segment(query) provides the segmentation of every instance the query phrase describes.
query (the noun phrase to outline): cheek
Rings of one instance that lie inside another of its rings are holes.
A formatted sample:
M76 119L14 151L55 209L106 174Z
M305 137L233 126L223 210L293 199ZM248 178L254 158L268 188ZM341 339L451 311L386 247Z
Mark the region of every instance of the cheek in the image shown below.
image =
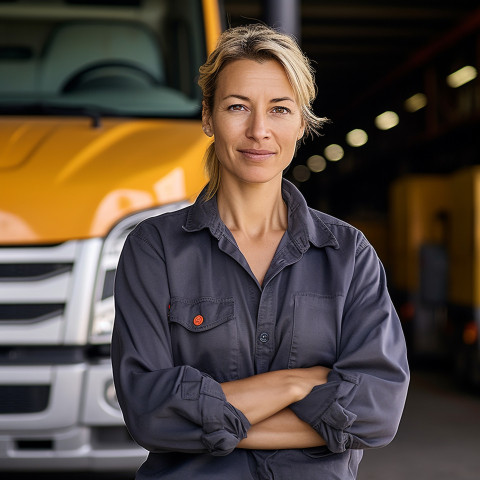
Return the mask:
M299 136L298 131L292 125L292 128L282 133L284 134L279 137L283 139L283 143L285 147L289 151L295 151L299 140Z
M223 126L219 128L217 127L215 131L214 140L215 150L217 157L222 165L231 155L229 152L233 149L232 138L231 134L225 131L225 129Z
M291 119L278 126L277 133L279 139L282 140L285 144L295 143L301 138L303 131L302 123L297 119Z
M237 125L229 125L228 123L219 121L221 122L216 123L215 134L215 142L222 145L225 149L233 146L240 136L241 132Z

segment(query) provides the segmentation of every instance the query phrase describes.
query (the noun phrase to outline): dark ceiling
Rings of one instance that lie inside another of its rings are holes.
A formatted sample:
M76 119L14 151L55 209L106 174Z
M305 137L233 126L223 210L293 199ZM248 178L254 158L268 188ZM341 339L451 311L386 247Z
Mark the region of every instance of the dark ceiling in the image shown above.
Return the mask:
M318 93L314 109L317 114L331 119L320 137L308 143L300 149L286 177L291 179L295 165L305 165L310 154L321 154L329 143L345 144L345 134L352 128L365 128L370 138L365 146L356 149L346 146L344 159L338 162L328 162L325 172L310 175L307 181L297 183L311 205L343 217L363 211L386 213L389 187L394 179L406 173L448 173L463 165L480 162L480 136L477 132L480 124L480 79L470 88L459 92L439 91L435 85L444 85L448 71L471 61L480 69L480 5L474 0L301 0L301 48L314 63ZM372 125L374 117L403 98L402 103L415 89L424 90L428 82L436 97L418 114L402 118L398 127L382 133ZM235 26L263 19L263 0L223 0L228 25ZM457 106L463 108L469 116L462 123L455 120Z
M319 93L319 105L322 110L317 114L334 117L348 107L354 99L364 93L390 72L429 44L438 40L475 11L480 6L473 0L301 0L301 45L307 56L313 60L317 72L316 77ZM227 23L232 26L249 23L256 19L263 20L262 0L224 0Z

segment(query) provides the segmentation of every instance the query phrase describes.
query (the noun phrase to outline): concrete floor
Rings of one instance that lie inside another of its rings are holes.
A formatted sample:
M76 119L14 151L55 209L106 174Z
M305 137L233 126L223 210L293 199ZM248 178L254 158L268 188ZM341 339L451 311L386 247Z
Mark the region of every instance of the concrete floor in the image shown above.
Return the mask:
M480 480L480 395L470 395L455 388L449 378L437 372L422 371L413 373L407 404L397 436L391 444L383 449L366 451L359 472L358 480Z

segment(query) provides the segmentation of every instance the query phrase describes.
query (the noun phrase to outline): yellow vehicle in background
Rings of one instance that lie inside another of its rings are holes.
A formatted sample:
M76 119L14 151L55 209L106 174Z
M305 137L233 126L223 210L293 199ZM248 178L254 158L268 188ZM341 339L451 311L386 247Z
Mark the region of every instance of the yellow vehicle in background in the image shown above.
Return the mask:
M117 260L126 236L141 219L183 206L192 201L205 183L201 161L208 142L200 126L201 95L196 80L198 69L215 43L222 25L218 2L214 0L34 0L0 1L0 470L135 470L146 453L132 441L125 429L112 382L109 349L113 318L113 283Z
M390 285L406 334L411 361L441 361L446 370L450 370L460 384L478 389L480 384L480 166L465 167L448 175L410 175L398 179L392 184L390 203Z
M456 376L463 384L480 391L480 235L480 167L477 165L464 168L454 173L451 179L451 194L452 200L449 241L450 248L449 277L449 294L448 315L451 328L451 348L454 354L453 363Z
M389 269L391 290L405 331L411 361L446 357L446 317L448 273L448 260L447 219L451 208L449 176L420 174L402 177L393 182L390 191Z

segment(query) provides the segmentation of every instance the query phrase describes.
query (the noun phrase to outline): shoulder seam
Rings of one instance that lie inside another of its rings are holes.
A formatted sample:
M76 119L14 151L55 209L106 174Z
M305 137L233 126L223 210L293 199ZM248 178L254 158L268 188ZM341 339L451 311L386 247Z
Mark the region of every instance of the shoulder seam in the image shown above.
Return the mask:
M358 233L360 237L359 243L355 251L355 255L357 255L371 244L369 242L361 230L339 219L337 222L322 220L327 227L340 227L351 230L350 231Z
M149 248L155 249L153 245L151 244L149 240L148 240L142 235L137 231L135 229L131 234L132 237L135 237L141 240L145 243L151 247Z
M370 245L367 239L366 238L362 232L362 237L360 242L356 250L355 254L357 255L366 248Z
M147 239L136 230L133 230L130 235L137 238L149 246L152 250L153 251L158 254L158 255L164 263L165 259L163 255L158 252L158 248L157 250L148 239Z

